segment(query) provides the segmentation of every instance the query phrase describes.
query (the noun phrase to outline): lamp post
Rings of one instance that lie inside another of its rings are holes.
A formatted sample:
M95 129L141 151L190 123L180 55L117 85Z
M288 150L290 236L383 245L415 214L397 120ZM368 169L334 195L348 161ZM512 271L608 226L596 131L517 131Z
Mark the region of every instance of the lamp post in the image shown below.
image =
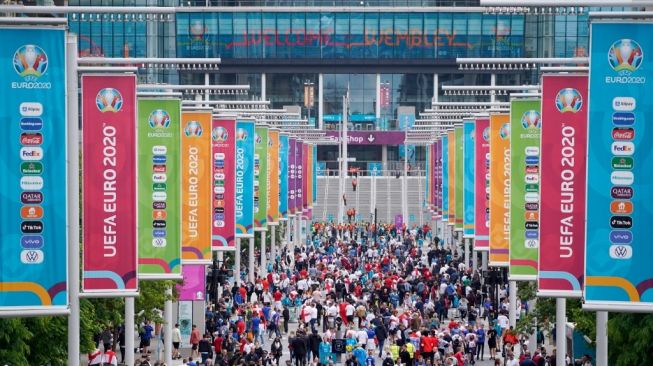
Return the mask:
M309 123L310 123L310 117L312 107L313 109L314 103L314 88L315 84L310 81L306 81L304 84L304 106L307 110L307 115Z

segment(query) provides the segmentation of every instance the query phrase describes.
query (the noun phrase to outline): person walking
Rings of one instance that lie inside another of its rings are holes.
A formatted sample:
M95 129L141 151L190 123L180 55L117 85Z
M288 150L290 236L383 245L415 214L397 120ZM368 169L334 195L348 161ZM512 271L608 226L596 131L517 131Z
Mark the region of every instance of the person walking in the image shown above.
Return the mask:
M173 360L181 358L181 353L180 355L179 349L181 342L181 335L178 322L176 323L172 333L172 341L173 347L172 356Z
M191 355L190 357L195 357L199 358L200 354L198 349L200 340L201 340L201 335L199 330L195 324L192 325L192 330L190 335Z
M357 183L357 179L355 176L352 180L352 189L355 193L356 192L358 181Z

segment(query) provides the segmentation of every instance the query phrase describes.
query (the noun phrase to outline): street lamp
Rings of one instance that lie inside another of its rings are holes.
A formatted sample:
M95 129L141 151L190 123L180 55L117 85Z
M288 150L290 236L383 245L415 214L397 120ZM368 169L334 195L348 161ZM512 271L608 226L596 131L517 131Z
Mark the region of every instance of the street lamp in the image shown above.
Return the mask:
M313 108L314 104L314 85L315 84L310 81L306 81L304 84L304 106L307 110L307 114L309 123L310 123L310 118L311 109Z

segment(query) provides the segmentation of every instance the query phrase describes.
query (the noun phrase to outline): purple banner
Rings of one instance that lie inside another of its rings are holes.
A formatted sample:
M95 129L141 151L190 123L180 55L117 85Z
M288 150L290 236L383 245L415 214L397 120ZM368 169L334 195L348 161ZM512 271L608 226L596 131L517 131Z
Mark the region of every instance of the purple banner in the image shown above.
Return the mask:
M436 141L435 148L435 192L436 200L435 198L436 213L437 217L442 215L442 139Z
M396 215L395 216L395 226L398 230L402 228L403 226L403 216L400 214Z
M303 142L299 140L295 140L295 170L296 174L295 187L296 194L295 195L295 205L297 214L301 214L303 209L302 203L303 189L303 163Z
M205 300L205 287L206 277L205 270L206 266L201 264L183 264L182 269L183 283L177 286L180 301L201 301Z
M296 156L296 139L292 138L289 138L288 167L288 213L293 216L296 212L296 203L297 187L296 183L297 171L295 156Z
M348 144L359 145L399 145L404 143L405 135L404 131L348 131ZM327 131L325 136L338 142L339 138L339 131Z

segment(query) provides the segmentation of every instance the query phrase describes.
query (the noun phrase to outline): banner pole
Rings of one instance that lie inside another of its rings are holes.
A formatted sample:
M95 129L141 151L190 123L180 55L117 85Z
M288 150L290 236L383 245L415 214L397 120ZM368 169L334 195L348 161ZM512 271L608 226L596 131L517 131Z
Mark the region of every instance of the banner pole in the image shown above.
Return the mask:
M608 311L597 311L596 314L596 366L608 366L608 336L607 332L608 322Z
M470 245L471 243L469 238L463 238L464 248L464 250L465 270L469 269L470 257Z
M78 54L77 43L77 36L73 34L67 34L66 44L67 74L67 99L68 119L67 123L68 135L68 238L68 284L70 315L68 319L68 365L75 366L80 365L80 306L79 302L80 280L79 274L80 270L79 214L79 120L77 58Z
M165 318L164 343L164 357L165 361L168 365L172 365L172 318L173 320L172 311L172 286L168 286L165 293L166 297L164 306Z
M134 347L135 329L135 297L126 297L125 300L125 356L124 363L128 365L133 365L135 361Z
M238 286L240 285L241 275L241 243L242 241L240 237L236 238L236 249L235 253L234 270L234 286Z
M220 251L217 251L217 260L221 270L224 265L224 252ZM217 288L217 298L218 300L223 297L222 296L223 289L223 285L221 282ZM215 304L216 306L217 308L217 304Z
M276 226L278 225L272 225L271 228L271 233L270 237L271 241L270 250L270 260L273 265L275 264L276 254Z
M516 281L509 281L509 325L514 328L516 327L516 308L517 290Z
M556 298L556 361L556 365L565 365L565 357L567 352L566 347L566 336L565 332L566 322L566 298Z
M253 283L255 282L255 253L254 238L253 236L249 238L248 264L248 280Z
M267 275L266 253L266 231L262 231L260 232L261 236L261 247L260 251L261 255L261 268L260 273L261 271L261 277L263 277Z

